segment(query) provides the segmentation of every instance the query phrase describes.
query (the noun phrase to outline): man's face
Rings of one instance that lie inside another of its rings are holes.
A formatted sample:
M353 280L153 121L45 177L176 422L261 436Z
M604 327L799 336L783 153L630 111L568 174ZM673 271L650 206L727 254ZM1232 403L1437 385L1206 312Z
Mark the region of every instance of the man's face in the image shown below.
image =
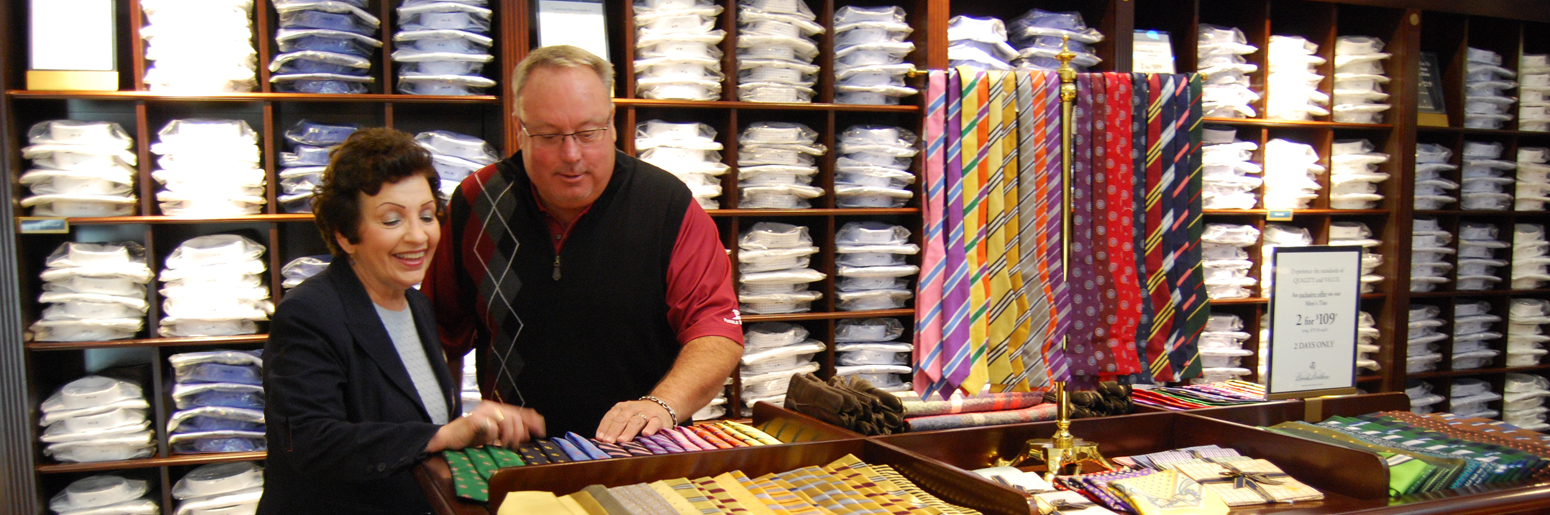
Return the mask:
M545 207L567 222L596 200L608 185L615 162L616 131L612 129L613 104L599 77L589 67L538 68L531 72L523 90L518 115L524 130L519 132L519 140L527 173ZM583 142L580 135L556 138L551 135L576 133L606 128L590 143Z

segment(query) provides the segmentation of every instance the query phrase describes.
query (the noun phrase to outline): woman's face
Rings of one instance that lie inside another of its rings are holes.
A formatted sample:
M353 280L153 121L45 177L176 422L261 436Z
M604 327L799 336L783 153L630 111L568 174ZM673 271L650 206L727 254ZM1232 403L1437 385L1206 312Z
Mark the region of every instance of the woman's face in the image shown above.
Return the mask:
M381 293L401 293L422 281L440 238L440 228L436 215L436 200L424 176L417 174L383 186L376 196L358 193L360 210L359 242L351 243L342 234L336 233L337 244L352 257L355 270L369 290Z

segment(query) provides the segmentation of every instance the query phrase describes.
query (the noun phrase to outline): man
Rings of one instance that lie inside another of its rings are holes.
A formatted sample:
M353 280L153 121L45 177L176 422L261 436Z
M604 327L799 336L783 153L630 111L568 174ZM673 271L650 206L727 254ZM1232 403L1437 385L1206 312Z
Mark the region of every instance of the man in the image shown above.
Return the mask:
M452 196L443 232L449 239L439 248L421 289L433 299L441 337L451 369L458 377L466 351L475 349L483 395L533 409L545 417L548 435L591 431L604 442L626 441L683 422L714 398L742 354L743 340L728 259L714 224L683 183L669 173L617 151L612 102L613 72L610 63L574 46L539 47L516 67L512 79L520 125L519 153L468 176Z

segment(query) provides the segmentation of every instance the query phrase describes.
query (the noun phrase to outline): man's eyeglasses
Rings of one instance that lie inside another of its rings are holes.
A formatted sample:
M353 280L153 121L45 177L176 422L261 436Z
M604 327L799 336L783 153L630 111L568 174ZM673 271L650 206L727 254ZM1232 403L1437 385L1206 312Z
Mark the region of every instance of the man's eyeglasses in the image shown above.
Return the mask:
M526 136L534 141L535 145L543 147L560 147L568 136L575 139L577 145L588 146L602 141L606 133L612 127L611 123L600 128L584 130L568 133L535 134L528 132L525 125L520 129Z

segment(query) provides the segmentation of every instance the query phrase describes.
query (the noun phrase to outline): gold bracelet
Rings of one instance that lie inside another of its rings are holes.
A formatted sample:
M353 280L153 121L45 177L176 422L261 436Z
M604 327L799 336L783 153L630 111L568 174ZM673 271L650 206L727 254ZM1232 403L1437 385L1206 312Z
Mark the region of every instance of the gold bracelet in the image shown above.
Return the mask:
M647 395L639 398L638 400L642 400L654 402L663 408L669 413L672 423L669 427L678 425L678 421L675 410L664 401L652 395Z

